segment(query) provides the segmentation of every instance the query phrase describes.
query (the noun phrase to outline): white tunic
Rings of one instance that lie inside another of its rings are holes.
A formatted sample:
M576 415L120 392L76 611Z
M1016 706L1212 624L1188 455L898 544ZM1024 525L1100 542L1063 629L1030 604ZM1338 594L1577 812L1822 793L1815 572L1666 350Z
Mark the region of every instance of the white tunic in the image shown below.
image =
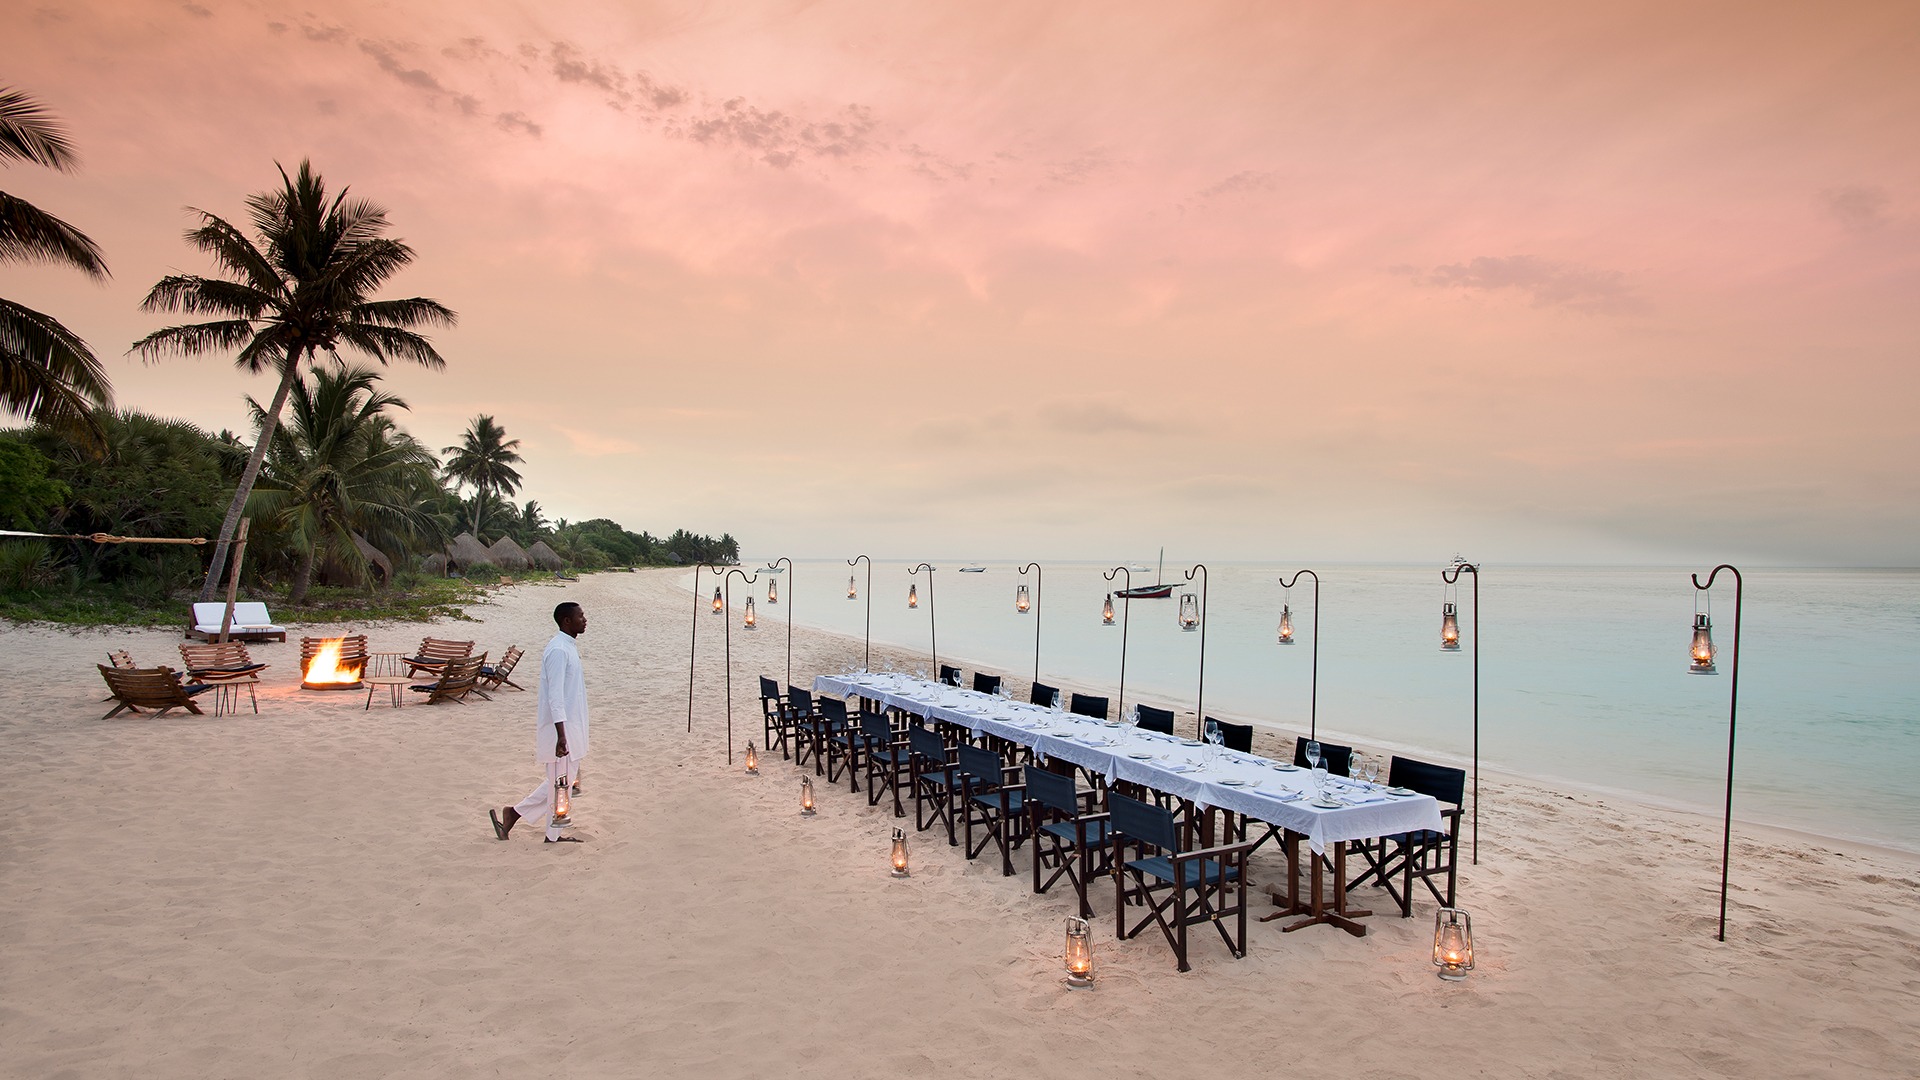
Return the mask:
M564 723L570 757L578 761L588 753L588 707L582 662L574 637L559 631L546 645L542 655L540 680L537 693L536 761L542 763L556 762L554 728L555 723Z

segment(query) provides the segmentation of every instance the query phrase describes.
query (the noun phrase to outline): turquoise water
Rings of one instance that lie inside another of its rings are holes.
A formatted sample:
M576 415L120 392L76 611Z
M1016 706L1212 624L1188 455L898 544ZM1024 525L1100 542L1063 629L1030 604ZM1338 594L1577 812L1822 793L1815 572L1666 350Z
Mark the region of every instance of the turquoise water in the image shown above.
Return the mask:
M1483 566L1479 598L1481 760L1483 767L1719 811L1724 784L1734 603L1731 578L1723 572L1712 599L1720 675L1686 673L1694 594L1688 568ZM1734 813L1746 819L1920 852L1920 570L1745 569ZM1464 645L1456 654L1438 649L1442 588L1437 566L1315 566L1321 578L1318 725L1326 735L1443 758L1466 758L1472 740L1473 575L1463 575L1457 598ZM991 562L984 574L957 574L962 563L940 563L929 606L925 572L909 579L906 562L873 567L873 640L926 653L935 614L941 660L1031 677L1038 620L1041 679L1059 686L1113 690L1119 681L1121 628L1100 623L1104 566L1067 563L1046 565L1036 615L1014 612L1015 568ZM1304 733L1308 724L1313 621L1311 578L1304 578L1284 598L1293 607L1297 643L1283 648L1274 639L1288 567L1239 564L1209 568L1205 697L1207 711ZM1202 636L1177 628L1181 584L1172 599L1133 601L1127 635L1126 699L1193 712ZM759 609L769 624L798 612L799 623L860 637L867 606L866 567L857 570L862 599L847 601L845 562L801 562L780 580L782 604ZM905 606L909 581L919 581L920 609Z

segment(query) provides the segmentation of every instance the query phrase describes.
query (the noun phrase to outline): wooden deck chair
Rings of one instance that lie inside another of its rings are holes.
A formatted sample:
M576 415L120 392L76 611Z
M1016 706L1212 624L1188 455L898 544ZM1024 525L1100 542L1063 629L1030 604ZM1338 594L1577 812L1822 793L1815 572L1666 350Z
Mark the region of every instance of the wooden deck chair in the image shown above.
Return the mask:
M215 688L215 716L236 712L238 688L243 684L248 689L252 711L257 715L257 687L260 674L268 665L251 661L245 643L230 640L222 643L200 644L182 643L178 646L189 680Z
M192 713L204 715L192 698L212 688L206 684L183 685L177 672L165 665L148 669L125 669L96 664L117 705L101 719L109 719L123 711L153 710L156 717L174 708L184 708Z
M446 663L433 683L410 686L410 691L428 694L426 704L450 702L464 703L469 693L478 693L477 687L480 671L485 663L486 653L477 656L453 660Z
M503 685L525 692L524 688L513 682L509 676L525 652L518 645L509 647L498 664L483 665L480 674L480 685L486 690L497 690Z
M1108 872L1109 814L1093 810L1098 792L1077 790L1074 778L1034 765L1025 766L1026 804L1030 817L1029 828L1033 838L1032 862L1034 894L1043 894L1063 875L1075 886L1081 918L1093 917L1088 892L1090 883Z
M1018 847L1026 838L1027 811L1024 804L1025 785L1019 782L1023 771L1017 767L1007 767L998 753L961 743L957 748L962 791L958 809L962 818L966 857L971 860L981 854L989 843L996 843L1002 857L1003 876L1014 876L1011 850ZM976 845L974 836L977 825L983 833Z
M459 641L426 637L417 653L406 660L409 669L408 675L418 677L438 677L448 662L468 658L472 653L475 641Z

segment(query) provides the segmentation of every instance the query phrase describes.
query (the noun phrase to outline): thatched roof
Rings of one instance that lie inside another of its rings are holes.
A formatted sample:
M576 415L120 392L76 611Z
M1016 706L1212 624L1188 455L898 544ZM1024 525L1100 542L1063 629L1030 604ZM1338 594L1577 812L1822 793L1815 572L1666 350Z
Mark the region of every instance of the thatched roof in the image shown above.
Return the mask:
M425 557L422 564L423 571L434 576L447 576L449 569L449 560L446 555L436 553Z
M463 532L450 542L447 549L447 555L450 570L459 571L469 566L484 563L492 563L492 556L487 547L480 543L472 534Z
M531 563L526 551L510 538L503 536L490 547L490 561L495 565L504 569L519 570L527 569Z
M541 569L558 570L564 568L565 562L543 541L538 541L526 548L526 554L533 564Z
M362 557L367 561L370 575L383 585L391 582L393 575L393 565L390 558L357 533L353 533L352 538Z

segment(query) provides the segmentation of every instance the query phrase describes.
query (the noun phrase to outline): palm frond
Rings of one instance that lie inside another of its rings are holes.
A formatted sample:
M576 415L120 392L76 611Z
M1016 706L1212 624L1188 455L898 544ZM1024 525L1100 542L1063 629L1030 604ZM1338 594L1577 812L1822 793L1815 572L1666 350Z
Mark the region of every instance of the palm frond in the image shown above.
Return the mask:
M128 352L137 354L148 363L170 356L187 357L244 346L259 342L254 324L243 318L177 326L152 332L132 345Z
M347 324L338 329L340 341L385 363L394 358L412 361L432 370L439 370L445 367L445 362L427 339L409 331L390 327L365 324Z
M79 448L93 454L104 446L105 433L96 412L112 408L111 389L104 369L83 340L50 316L0 298L0 407L71 436Z
M247 284L193 275L169 275L155 284L140 305L143 311L197 314L222 314L250 320L262 318L274 308L276 298Z
M78 157L60 126L45 108L22 92L9 87L0 89L0 158L26 161L59 171L66 171L78 166Z
M109 276L102 252L92 240L76 228L22 199L0 191L0 262L41 261L64 263L99 279Z

